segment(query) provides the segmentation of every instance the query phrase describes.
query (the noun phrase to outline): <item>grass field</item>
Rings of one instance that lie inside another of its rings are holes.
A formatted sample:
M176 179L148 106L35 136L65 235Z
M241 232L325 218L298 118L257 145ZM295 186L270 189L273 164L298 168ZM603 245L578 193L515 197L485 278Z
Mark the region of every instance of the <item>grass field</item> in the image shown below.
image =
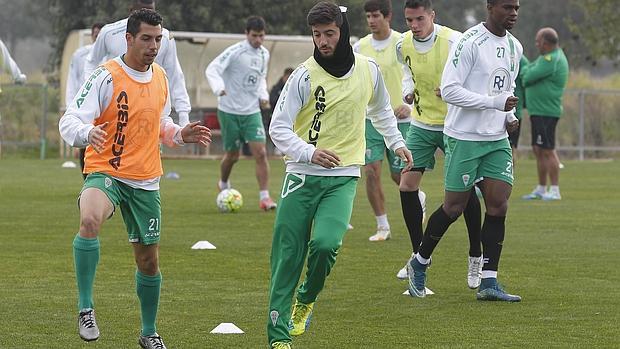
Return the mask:
M510 292L523 296L521 304L480 303L466 284L467 237L462 219L453 225L434 254L428 284L437 294L420 300L401 295L407 285L394 277L410 253L410 244L401 215L397 189L384 178L393 238L384 244L367 242L375 224L365 193L364 184L361 180L351 223L355 226L346 236L335 267L317 304L309 332L293 341L296 348L589 348L620 348L620 222L620 191L617 184L620 162L566 162L561 174L563 200L559 202L526 202L518 199L535 185L535 163L525 159L517 164L517 179L510 204L506 238L500 268L500 280ZM139 326L138 302L135 295L133 258L119 214L106 223L101 234L101 257L95 285L95 302L101 334L100 341L86 344L79 339L76 330L76 293L71 243L79 225L76 199L82 180L77 170L62 169L57 160L0 160L0 348L135 348ZM269 279L269 256L274 213L259 212L253 161L241 161L234 170L232 184L244 194L245 206L238 214L219 214L214 204L219 163L215 161L165 160L165 170L180 172L181 180L162 180L163 228L161 243L161 267L164 279L157 330L170 348L266 348L267 290ZM431 212L439 205L442 195L441 170L426 174L423 185ZM217 335L208 333L221 322L233 322L247 333L243 335ZM283 163L273 160L271 190L274 196L280 191ZM200 239L215 243L217 251L193 251L189 247Z

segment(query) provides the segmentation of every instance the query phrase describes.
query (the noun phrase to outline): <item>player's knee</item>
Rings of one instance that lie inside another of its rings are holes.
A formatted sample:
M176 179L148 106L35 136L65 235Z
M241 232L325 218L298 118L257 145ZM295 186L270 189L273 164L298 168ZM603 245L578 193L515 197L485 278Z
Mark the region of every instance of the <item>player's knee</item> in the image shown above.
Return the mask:
M149 255L143 255L135 257L136 264L140 272L146 275L153 275L157 274L158 270L158 260L157 256Z
M85 215L81 218L80 227L80 232L89 236L95 235L96 236L99 232L101 225L101 221L94 216L92 215Z
M262 160L266 159L267 154L266 151L266 147L262 146L264 147L259 147L255 148L252 152L255 159L258 160L262 161Z
M375 181L379 180L379 173L376 167L372 165L367 165L366 167L365 165L364 171L366 176L366 180Z
M237 152L228 152L226 153L225 154L223 160L224 161L232 163L236 163L239 159L239 153Z
M508 200L503 200L499 199L501 200L487 200L486 204L486 208L487 214L491 215L492 216L506 216L508 208Z
M467 204L467 202L445 202L443 205L443 209L447 216L451 218L451 219L455 219L461 216L464 211Z
M335 255L340 247L341 246L341 242L335 239L318 239L311 242L311 248L316 253L320 255Z

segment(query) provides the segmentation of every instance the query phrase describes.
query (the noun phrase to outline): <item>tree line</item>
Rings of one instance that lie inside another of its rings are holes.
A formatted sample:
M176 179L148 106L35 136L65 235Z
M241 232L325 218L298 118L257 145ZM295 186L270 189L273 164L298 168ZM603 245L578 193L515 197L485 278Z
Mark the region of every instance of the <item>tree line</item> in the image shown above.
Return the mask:
M534 43L535 33L539 28L549 26L556 29L572 67L587 67L605 58L620 63L620 35L616 28L620 14L620 8L615 0L522 0L518 23L512 32L523 44L527 56L531 58L538 56ZM54 71L59 66L65 39L71 30L89 28L93 22L112 22L128 16L129 0L56 0L34 1L0 0L0 37L11 47L19 40L30 37L49 37L54 50L49 59L49 70ZM263 16L268 24L268 34L309 35L305 15L318 0L209 0L190 0L178 1L160 0L156 2L158 11L164 16L164 26L171 30L207 32L241 33L244 29L244 18L254 14ZM437 23L462 31L486 18L485 0L461 0L457 2L448 0L434 0ZM360 37L368 34L363 7L364 0L349 0L339 2L347 6L352 35ZM407 31L403 14L404 0L392 0L394 15L392 23L395 30Z

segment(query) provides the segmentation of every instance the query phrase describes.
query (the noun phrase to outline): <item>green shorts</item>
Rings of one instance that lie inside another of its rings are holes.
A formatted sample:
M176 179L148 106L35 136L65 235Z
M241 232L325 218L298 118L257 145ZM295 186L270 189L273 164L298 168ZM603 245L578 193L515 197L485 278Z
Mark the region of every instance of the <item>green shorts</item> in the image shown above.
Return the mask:
M365 164L369 164L373 162L384 160L384 156L387 156L391 172L396 173L400 172L403 166L401 164L401 160L393 151L386 147L383 136L376 130L369 119L366 119L365 134L366 146ZM409 127L409 123L398 123L398 127L404 138Z
M444 136L445 147L445 163L444 167L445 187L445 191L462 192L469 191L477 180L483 178L490 178L503 181L512 186L514 180L513 171L512 153L508 138L495 141L469 141L459 140L448 136Z
M228 113L218 110L217 115L221 130L224 151L234 151L240 149L242 142L259 142L266 143L266 138L265 129L262 121L262 117L260 113L256 113L248 115L241 115Z
M442 150L445 154L444 146L443 131L436 131L428 130L411 124L407 133L406 141L406 145L412 154L414 162L414 169L433 170L435 163L435 153L438 148Z
M159 190L151 191L133 188L113 178L106 174L96 172L88 175L83 185L82 192L87 188L97 188L104 192L112 203L114 207L120 206L122 215L128 234L129 242L149 245L158 243L160 239L161 217L161 204Z

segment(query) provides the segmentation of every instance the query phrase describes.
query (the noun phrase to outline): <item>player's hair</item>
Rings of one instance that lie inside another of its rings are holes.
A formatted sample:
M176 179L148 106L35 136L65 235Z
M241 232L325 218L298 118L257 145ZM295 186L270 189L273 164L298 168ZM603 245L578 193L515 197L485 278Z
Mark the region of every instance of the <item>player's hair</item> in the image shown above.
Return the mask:
M365 12L369 12L380 11L383 16L385 17L391 14L392 10L391 1L387 0L367 0L364 5L364 10Z
M432 0L406 0L405 3L405 8L416 9L421 7L425 9L426 11L430 11L434 9L433 8Z
M132 12L128 19L126 32L130 33L135 37L139 31L141 23L146 23L153 26L161 25L163 20L160 14L153 10L149 9L140 9Z
M99 29L103 28L103 27L105 24L101 22L97 22L93 24L92 23L91 30L91 31L95 29Z
M258 32L263 31L266 29L266 23L264 19L262 17L258 16L251 16L247 18L246 23L246 32L254 31Z
M282 75L288 75L293 74L291 73L295 70L293 68L289 67L288 67L284 70L284 74Z
M342 14L340 8L335 4L330 2L322 1L312 7L309 12L307 16L307 23L310 27L319 24L329 24L334 22L339 27L343 24L343 19Z
M542 39L546 42L554 46L558 45L559 41L559 40L558 36L552 31L548 30L546 31L542 31L541 34Z

